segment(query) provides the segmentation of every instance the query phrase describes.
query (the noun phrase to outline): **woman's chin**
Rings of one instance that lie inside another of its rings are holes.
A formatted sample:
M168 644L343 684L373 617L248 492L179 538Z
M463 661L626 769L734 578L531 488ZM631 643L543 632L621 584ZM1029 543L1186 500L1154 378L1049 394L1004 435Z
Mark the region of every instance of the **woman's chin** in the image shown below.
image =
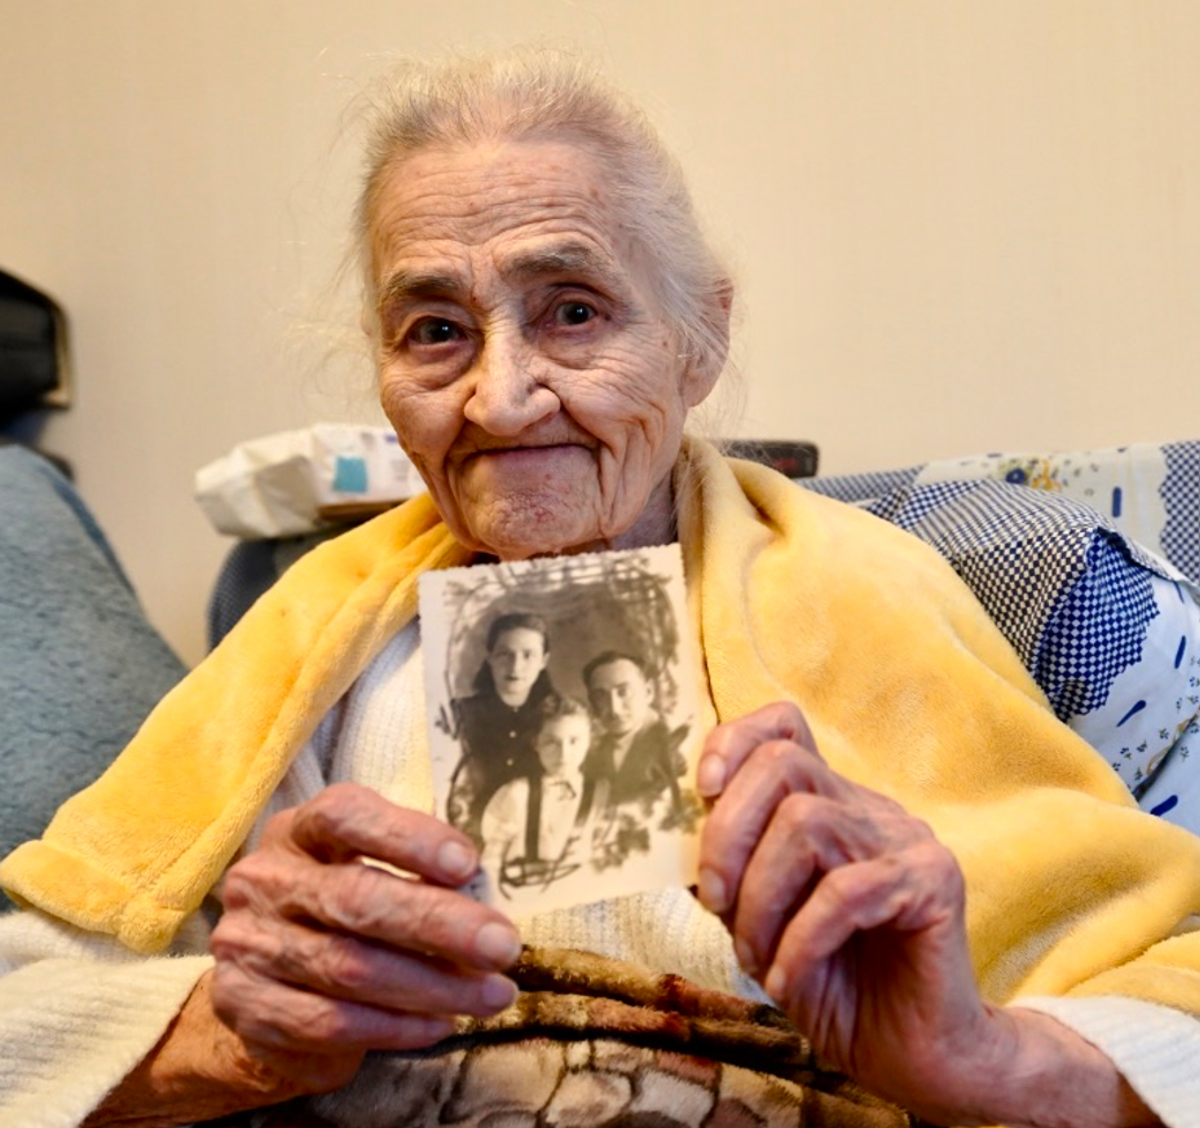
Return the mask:
M469 539L473 545L504 560L516 560L603 548L607 542L596 522L581 520L584 514L578 509L556 499L554 504L503 506L489 513L486 520L476 520L469 523Z

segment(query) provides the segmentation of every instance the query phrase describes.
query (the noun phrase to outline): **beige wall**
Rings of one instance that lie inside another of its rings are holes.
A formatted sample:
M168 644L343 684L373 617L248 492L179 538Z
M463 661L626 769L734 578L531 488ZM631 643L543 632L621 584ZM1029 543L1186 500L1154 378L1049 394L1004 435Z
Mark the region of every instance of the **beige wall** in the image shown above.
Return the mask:
M1200 436L1200 11L1194 0L516 0L205 0L0 0L0 263L55 293L71 314L78 379L77 406L48 425L44 444L68 457L156 622L189 661L201 655L203 602L225 547L191 501L192 472L240 439L322 418L375 418L361 365L326 359L328 343L309 321L343 317L322 296L338 262L356 158L339 134L341 106L388 52L499 43L536 33L591 48L646 102L682 155L713 231L733 262L744 305L737 352L749 383L743 434L801 436L820 442L828 472L885 467L984 449L1078 447Z

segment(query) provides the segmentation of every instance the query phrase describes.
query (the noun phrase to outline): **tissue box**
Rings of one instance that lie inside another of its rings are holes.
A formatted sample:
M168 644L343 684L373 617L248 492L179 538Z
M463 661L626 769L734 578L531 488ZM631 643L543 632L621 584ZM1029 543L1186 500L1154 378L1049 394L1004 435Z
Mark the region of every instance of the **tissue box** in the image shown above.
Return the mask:
M369 517L423 491L423 482L389 427L323 423L299 430L284 432L249 440L195 473L195 498L217 531L247 540L302 535L330 525Z

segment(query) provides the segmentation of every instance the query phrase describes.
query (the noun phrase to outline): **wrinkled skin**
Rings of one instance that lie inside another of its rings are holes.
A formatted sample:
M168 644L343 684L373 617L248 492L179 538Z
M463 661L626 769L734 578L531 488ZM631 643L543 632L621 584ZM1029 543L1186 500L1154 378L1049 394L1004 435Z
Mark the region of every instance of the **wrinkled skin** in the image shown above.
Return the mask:
M420 153L391 171L375 216L373 252L377 283L381 403L451 529L464 544L508 559L557 552L658 543L671 536L669 473L677 455L686 411L708 393L717 373L690 367L654 298L651 277L609 205L599 164L586 149L564 142L543 141Z
M456 891L477 870L477 854L466 836L425 814L395 806L368 788L338 783L308 803L272 818L259 848L229 869L222 888L225 911L210 942L217 961L212 988L214 1010L258 1057L285 1074L311 1071L314 1056L327 1076L343 1081L353 1075L365 1051L372 1048L411 1049L439 1040L452 1032L454 1016L492 1014L515 999L515 985L500 973L519 956L517 932L503 916ZM362 863L362 856L385 862L414 876L408 879Z
M783 701L716 728L706 740L698 774L699 790L715 803L702 833L699 890L702 902L726 922L740 962L809 1038L822 1060L936 1124L1158 1124L1157 1120L1095 1048L1038 1012L992 1006L980 997L969 953L965 920L965 885L957 862L926 825L887 797L839 776L823 760L799 708Z

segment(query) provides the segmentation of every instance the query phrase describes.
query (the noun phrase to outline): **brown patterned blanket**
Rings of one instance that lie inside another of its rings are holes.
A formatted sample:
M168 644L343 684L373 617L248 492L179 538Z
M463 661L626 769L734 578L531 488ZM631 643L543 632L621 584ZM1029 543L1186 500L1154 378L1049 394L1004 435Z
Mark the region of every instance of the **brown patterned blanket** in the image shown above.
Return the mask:
M806 1042L776 1009L700 988L674 975L651 975L640 968L586 953L528 949L513 974L523 989L516 1005L489 1020L469 1020L459 1035L422 1053L371 1054L354 1082L337 1092L215 1122L209 1128L586 1128L897 1128L917 1124L908 1114L874 1097L843 1076L820 1069Z

